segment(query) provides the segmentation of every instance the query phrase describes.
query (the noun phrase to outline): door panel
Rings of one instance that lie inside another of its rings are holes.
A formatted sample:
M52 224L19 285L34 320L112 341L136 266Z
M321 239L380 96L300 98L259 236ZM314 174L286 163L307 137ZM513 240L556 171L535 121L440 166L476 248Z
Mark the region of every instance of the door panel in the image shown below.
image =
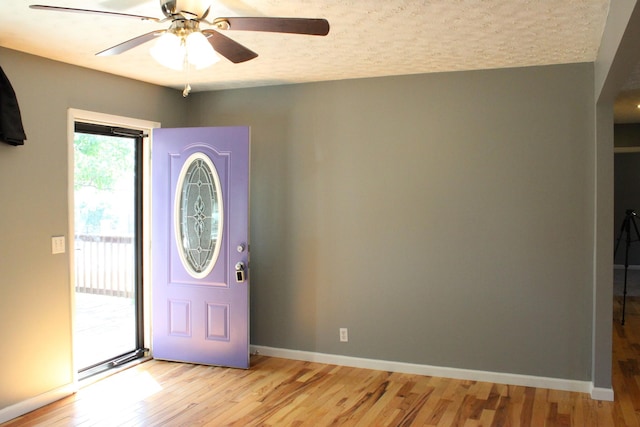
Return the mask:
M236 264L248 265L249 128L245 127L156 129L153 133L152 168L152 248L153 354L155 358L196 363L245 368L249 367L249 279L247 271L243 271L244 279L236 276Z

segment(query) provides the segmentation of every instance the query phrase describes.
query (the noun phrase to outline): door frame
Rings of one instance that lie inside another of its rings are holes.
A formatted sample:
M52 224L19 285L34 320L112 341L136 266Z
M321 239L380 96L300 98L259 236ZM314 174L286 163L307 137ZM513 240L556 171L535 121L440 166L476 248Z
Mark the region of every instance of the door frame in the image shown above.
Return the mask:
M78 384L78 371L75 360L75 338L74 334L75 322L75 250L73 237L75 233L74 226L74 167L74 143L75 125L76 121L140 130L147 136L144 140L142 151L142 177L143 181L142 204L143 213L142 224L143 265L142 271L143 285L143 315L144 347L151 348L151 271L150 267L151 197L151 139L152 129L161 127L161 123L157 122L114 115L78 109L69 108L67 116L67 156L68 168L67 187L68 209L68 232L67 245L70 283L69 283L71 302L70 307L71 329L71 352L70 357L73 369L72 375L74 384Z

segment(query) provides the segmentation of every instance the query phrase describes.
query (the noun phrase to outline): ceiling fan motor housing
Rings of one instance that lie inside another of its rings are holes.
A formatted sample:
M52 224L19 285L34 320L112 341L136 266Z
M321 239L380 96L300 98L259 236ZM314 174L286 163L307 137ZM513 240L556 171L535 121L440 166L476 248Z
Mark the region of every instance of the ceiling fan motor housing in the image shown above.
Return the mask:
M160 0L161 9L164 15L169 18L173 18L177 15L182 15L186 18L200 20L205 18L209 12L211 5L211 0Z

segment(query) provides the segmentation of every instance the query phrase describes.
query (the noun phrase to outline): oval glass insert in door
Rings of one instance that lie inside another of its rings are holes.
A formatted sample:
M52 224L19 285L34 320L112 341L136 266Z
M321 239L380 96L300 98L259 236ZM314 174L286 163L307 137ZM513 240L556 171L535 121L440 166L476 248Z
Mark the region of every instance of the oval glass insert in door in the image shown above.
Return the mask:
M185 269L191 276L198 279L206 277L214 267L220 251L222 237L223 215L222 193L218 174L213 162L203 153L194 153L185 162L180 172L177 184L174 208L174 230L180 258Z

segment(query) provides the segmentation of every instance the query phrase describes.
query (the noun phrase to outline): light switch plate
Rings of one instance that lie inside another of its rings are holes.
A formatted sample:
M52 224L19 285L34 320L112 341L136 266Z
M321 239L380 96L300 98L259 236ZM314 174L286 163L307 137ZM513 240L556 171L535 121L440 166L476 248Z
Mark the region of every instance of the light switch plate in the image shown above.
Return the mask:
M52 254L57 254L64 253L66 249L65 246L65 237L63 236L52 236L51 244L52 246Z

